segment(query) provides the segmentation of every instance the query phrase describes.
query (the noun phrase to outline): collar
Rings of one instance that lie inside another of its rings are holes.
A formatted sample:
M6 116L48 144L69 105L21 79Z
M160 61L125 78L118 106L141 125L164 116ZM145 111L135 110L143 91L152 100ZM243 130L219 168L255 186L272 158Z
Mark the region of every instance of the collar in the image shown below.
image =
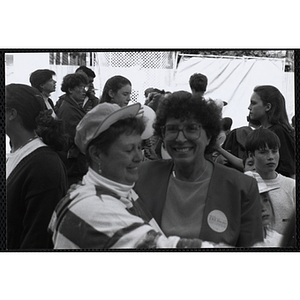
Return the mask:
M102 186L107 188L113 191L121 197L126 198L130 198L132 197L131 193L134 186L134 184L130 185L125 185L111 180L107 178L102 176L89 167L87 174L84 176L82 181L84 185L93 184L91 185L98 186Z

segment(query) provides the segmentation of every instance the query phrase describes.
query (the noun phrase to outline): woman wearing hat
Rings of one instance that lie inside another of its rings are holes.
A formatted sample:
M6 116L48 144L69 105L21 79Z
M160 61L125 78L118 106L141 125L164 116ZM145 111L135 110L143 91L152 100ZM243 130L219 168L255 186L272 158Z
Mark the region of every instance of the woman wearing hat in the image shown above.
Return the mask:
M181 239L175 236L166 238L139 199L138 195L134 192L133 187L138 178L138 166L142 160L141 145L142 141L141 136L145 128L143 119L137 116L141 105L138 103L120 108L117 104L104 103L97 106L87 113L77 127L75 142L78 147L86 156L89 164L89 168L81 183L72 186L65 198L58 204L49 227L53 234L53 240L56 249L98 249L131 248L143 249L156 248L196 248L212 246L212 244L196 239Z
M62 123L51 116L52 110L44 111L45 105L39 91L32 87L21 84L11 84L6 86L5 93L5 116L6 134L10 137L11 150L6 160L7 220L7 249L49 249L53 248L51 237L47 231L49 222L54 209L57 204L66 193L67 180L64 166L56 152L64 146Z

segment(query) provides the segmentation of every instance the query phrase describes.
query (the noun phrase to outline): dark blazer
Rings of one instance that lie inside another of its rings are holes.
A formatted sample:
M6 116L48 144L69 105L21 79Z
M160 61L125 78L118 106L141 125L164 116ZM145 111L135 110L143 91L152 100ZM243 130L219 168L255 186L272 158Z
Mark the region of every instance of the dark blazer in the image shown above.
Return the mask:
M86 174L88 167L85 155L81 153L79 149L76 145L74 140L76 132L76 127L86 113L76 102L67 95L65 95L60 105L56 111L56 113L59 119L63 120L65 133L68 137L68 146L66 151L60 153L60 156L64 163L66 167L69 181L69 185L80 180L81 180L82 176Z
M249 247L258 242L263 240L260 198L256 181L255 179L233 169L218 164L214 164L213 172L209 186L200 235L200 239L217 243L224 243L238 247ZM142 163L139 168L139 179L134 188L141 199L146 205L159 225L161 225L163 208L165 203L169 179L173 168L173 160L160 160L158 161L146 161Z

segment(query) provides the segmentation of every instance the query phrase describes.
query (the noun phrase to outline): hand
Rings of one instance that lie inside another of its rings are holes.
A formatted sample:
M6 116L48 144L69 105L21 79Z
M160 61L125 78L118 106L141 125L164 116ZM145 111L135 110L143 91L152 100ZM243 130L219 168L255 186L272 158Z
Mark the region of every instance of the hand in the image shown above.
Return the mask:
M140 110L139 110L137 115L138 117L142 117L144 114L144 108L145 107L141 106Z
M202 240L198 239L193 239L181 238L178 242L176 248L186 248L184 249L191 248L201 248L202 244Z
M226 135L224 131L221 131L217 138L216 143L216 145L217 147L221 147L225 141L226 139Z
M218 244L214 244L214 248L234 248L234 246L231 246L224 243L220 243Z

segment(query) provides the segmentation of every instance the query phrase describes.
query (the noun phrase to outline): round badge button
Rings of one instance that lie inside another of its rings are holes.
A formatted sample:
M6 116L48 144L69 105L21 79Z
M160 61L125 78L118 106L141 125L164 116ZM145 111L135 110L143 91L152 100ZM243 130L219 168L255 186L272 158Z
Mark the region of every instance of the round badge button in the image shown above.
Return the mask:
M211 229L219 233L223 232L227 229L228 225L228 220L226 216L222 211L218 210L214 210L210 212L207 218L207 221Z

